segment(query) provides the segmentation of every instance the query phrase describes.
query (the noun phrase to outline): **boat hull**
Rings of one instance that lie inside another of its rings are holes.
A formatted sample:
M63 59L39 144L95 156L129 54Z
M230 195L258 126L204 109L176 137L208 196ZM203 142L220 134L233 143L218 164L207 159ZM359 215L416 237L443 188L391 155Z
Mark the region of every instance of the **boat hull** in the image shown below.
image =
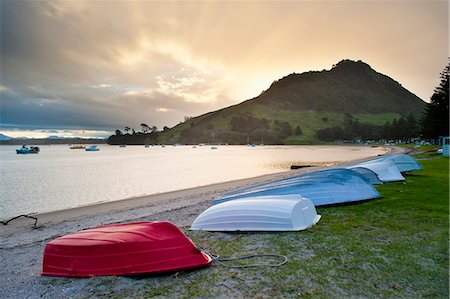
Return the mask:
M91 147L87 147L86 146L85 151L99 151L100 149L98 147L94 146L89 146Z
M39 153L37 151L25 150L16 150L16 154L35 154Z
M207 209L195 219L190 230L223 231L299 231L309 229L319 221L321 216L317 214L315 207L311 201L298 195L290 194L292 195L276 196L256 197L234 200L215 205Z
M363 162L352 165L348 167L349 169L358 168L365 168L373 171L382 182L392 182L405 181L405 179L402 175L400 171L393 161L389 160L372 160Z
M391 160L397 167L401 173L403 173L413 171L418 171L423 169L423 168L417 160L410 156L405 154L399 154L395 155L390 155L379 159L384 160Z
M377 198L381 197L380 193L363 176L356 172L348 169L341 169L335 168L302 175L269 183L254 186L229 192L224 194L218 198L213 200L213 204L219 204L231 200L256 196L266 196L296 194L311 200L315 206L320 206L340 204Z
M58 238L48 243L45 249L42 275L72 277L86 277L106 275L135 275L183 270L206 266L211 262L211 258L197 249L196 245L182 233L180 229L170 222L140 222L134 223L111 225L85 230Z
M36 147L32 146L29 148L25 146L21 147L23 148L17 149L16 150L16 154L35 154L39 153L40 150L39 147Z

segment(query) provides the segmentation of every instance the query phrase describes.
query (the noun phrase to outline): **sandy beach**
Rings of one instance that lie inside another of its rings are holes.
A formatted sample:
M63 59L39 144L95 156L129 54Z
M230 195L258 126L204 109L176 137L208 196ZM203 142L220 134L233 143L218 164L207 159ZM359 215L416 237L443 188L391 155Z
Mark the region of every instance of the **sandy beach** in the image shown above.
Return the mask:
M88 280L78 279L73 280L64 279L65 283L52 284L52 278L41 276L43 250L47 242L57 237L88 228L114 223L141 221L170 221L181 227L189 227L197 216L211 205L211 200L228 191L238 188L271 181L321 169L323 167L308 167L281 173L187 189L111 202L43 214L33 215L38 218L37 227L33 229L34 219L20 218L0 227L0 259L2 263L0 274L3 278L0 282L0 298L36 298L41 297L52 298L89 296L89 291L85 287ZM386 154L390 154L406 152L408 149L397 147L386 147Z

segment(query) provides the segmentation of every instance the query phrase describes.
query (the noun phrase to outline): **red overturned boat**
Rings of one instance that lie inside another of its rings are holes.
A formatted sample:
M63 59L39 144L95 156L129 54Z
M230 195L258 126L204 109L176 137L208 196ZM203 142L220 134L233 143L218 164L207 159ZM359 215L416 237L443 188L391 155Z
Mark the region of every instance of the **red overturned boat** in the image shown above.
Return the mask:
M85 230L54 239L45 246L42 275L72 277L87 277L103 275L134 275L183 270L206 266L212 261L210 257L197 249L196 245L175 225L169 222L136 222L138 223L119 224L104 226Z

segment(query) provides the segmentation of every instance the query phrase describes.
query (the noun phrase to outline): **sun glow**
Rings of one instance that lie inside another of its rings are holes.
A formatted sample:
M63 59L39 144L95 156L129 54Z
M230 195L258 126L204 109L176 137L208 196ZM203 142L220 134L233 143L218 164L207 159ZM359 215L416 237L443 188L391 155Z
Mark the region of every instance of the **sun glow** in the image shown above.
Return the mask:
M70 138L106 138L114 133L110 131L96 130L84 130L80 129L70 130L59 130L37 129L35 130L1 130L0 133L1 134L8 136L12 138L26 138L37 139L53 137Z

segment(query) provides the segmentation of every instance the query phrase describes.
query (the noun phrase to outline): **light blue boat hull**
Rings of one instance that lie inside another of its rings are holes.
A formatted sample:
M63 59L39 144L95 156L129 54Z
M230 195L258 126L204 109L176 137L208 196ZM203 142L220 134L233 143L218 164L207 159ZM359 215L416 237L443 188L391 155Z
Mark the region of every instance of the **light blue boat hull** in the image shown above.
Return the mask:
M394 162L394 163L398 168L401 173L405 173L406 172L422 170L423 168L418 161L409 155L403 154L399 154L395 155L391 155L376 159L374 160L390 160Z
M99 151L100 149L95 146L93 146L85 148L85 151Z
M383 183L378 177L376 173L372 170L367 168L361 167L354 167L350 169L352 170L359 173L361 175L368 181L372 184L374 185L383 184Z
M16 149L16 154L35 154L39 153L40 150L39 147L33 147L33 146L29 148L24 146L22 148L18 149Z
M291 194L298 194L311 200L315 206L320 206L345 203L372 199L381 197L380 193L374 188L372 184L368 181L360 174L354 171L347 169L330 169L302 175L269 183L258 185L229 192L214 200L212 204L219 204L231 200L256 196L284 195Z
M28 150L16 150L16 153L19 154L36 154L39 152Z

